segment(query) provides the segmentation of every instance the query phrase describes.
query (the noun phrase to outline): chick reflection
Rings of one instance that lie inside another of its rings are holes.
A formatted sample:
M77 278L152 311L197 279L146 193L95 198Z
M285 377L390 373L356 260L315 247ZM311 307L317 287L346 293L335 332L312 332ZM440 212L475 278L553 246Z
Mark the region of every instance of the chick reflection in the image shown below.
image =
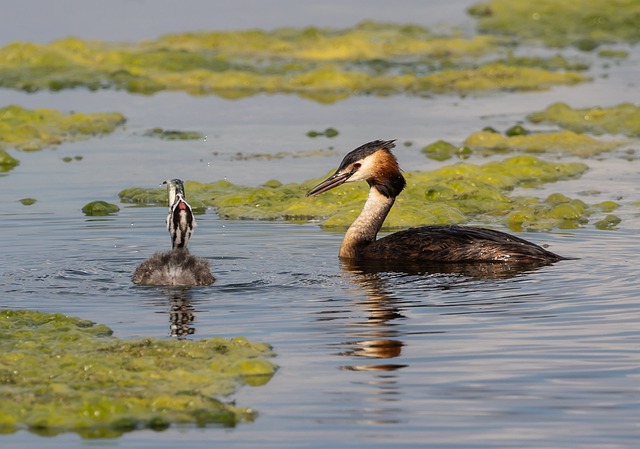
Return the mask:
M170 320L169 334L171 337L184 338L195 333L195 329L194 325L195 319L195 308L192 303L190 289L182 289L172 291L169 296L169 322Z

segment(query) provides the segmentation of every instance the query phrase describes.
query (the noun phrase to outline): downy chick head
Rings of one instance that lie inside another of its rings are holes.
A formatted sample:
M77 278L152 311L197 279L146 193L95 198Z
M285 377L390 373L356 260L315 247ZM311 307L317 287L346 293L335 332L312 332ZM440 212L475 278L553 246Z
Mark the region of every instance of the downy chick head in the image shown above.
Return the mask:
M183 198L185 197L184 186L183 181L179 179L170 179L172 180L167 180L162 183L167 186L167 191L169 199L169 207L171 208L175 202L177 194L181 194Z

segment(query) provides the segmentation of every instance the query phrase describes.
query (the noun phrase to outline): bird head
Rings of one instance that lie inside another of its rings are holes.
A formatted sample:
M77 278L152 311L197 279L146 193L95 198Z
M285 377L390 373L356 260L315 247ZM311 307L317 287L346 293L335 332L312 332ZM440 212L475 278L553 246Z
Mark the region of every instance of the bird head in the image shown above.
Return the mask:
M170 179L172 180L167 180L162 183L167 186L167 191L169 199L169 207L172 207L176 199L176 194L181 194L183 198L185 197L184 186L183 181L179 179Z
M394 140L377 140L365 144L357 148L346 155L335 173L312 189L306 195L307 197L317 195L332 189L346 182L353 182L366 180L370 186L374 187L383 195L394 198L404 189L406 182L402 174L395 156L391 153L391 149L395 147Z

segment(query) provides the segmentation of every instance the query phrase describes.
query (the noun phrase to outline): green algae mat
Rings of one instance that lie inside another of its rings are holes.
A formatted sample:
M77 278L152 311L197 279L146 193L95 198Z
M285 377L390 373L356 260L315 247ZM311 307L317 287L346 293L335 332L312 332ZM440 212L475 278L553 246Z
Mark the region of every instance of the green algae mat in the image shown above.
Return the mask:
M568 68L569 64L545 63L543 57L538 62L539 67L532 67L529 61L519 58L488 57L504 50L495 37L482 35L465 37L454 31L442 36L420 26L370 22L363 22L353 27L341 29L307 28L282 28L271 31L253 30L206 32L167 35L154 40L122 43L91 41L69 38L46 44L15 42L0 49L0 86L32 92L44 89L53 91L81 86L90 89L119 89L137 93L149 94L163 90L185 91L197 95L218 95L230 99L263 93L290 93L327 104L355 95L384 95L397 94L426 95L434 93L465 93L490 90L537 90L560 84L572 84L588 81L588 77Z
M227 339L217 338L198 340L156 339L152 338L125 340L114 337L108 327L76 318L32 311L2 310L0 314L0 433L10 433L24 428L43 435L53 435L71 430L85 437L112 437L140 428L164 429L173 424L234 426L238 422L254 420L255 412L250 409L224 403L215 398L231 394L239 384L258 386L268 382L276 370L276 366L265 358L273 355L268 344L252 343L242 338Z
M478 27L481 32L507 35L521 39L541 42L546 45L557 47L573 46L585 50L590 50L604 43L629 43L634 44L640 42L640 0L576 0L568 1L546 0L493 0L479 3L469 8L469 13L478 18Z
M0 108L0 145L10 146L25 151L41 150L46 147L60 144L66 141L70 141L108 134L126 121L123 115L115 112L86 114L80 113L64 113L56 110L42 108L30 110L16 105L12 105Z
M553 47L575 46L583 50L591 50L603 44L636 43L640 41L640 0L585 0L564 2L553 0L492 0L474 5L467 10L477 21L478 34L467 36L455 29L437 33L418 25L366 21L349 28L281 28L269 31L259 30L215 31L172 34L137 42L104 42L67 38L46 44L15 42L0 48L0 86L29 92L84 87L91 90L116 89L145 94L166 90L183 91L196 95L217 95L230 99L259 94L294 94L323 103L331 103L356 95L384 95L403 94L425 96L441 93L469 94L474 92L538 90L557 85L568 85L590 81L582 72L589 64L568 60L559 55L532 58L514 56L514 46L540 43ZM603 57L625 57L625 51L604 48L597 55Z
M572 199L558 193L541 200L532 195L513 195L514 189L531 187L577 177L589 168L581 162L550 162L528 155L522 155L484 164L458 163L427 172L405 172L407 187L400 196L384 224L385 230L428 224L448 224L474 221L503 224L515 230L547 230L555 228L576 228L588 222L591 215L616 209L617 203L588 205L580 199ZM364 182L347 184L316 198L305 198L306 192L324 178L299 183L284 184L274 180L257 187L238 186L227 181L208 183L190 181L185 184L191 206L202 212L208 207L213 207L221 217L231 219L286 220L297 222L318 221L324 228L340 230L346 229L358 215L365 201L367 188ZM123 203L166 206L166 192L160 188L131 187L118 193Z
M532 133L524 135L507 136L491 131L480 131L471 134L464 142L467 147L482 154L513 152L561 154L565 156L574 156L586 158L616 149L629 142L623 141L606 141L593 138L589 136L565 130L566 131Z
M19 165L19 161L8 153L4 149L0 148L0 173L9 171Z
M86 114L80 113L64 113L56 110L43 108L33 109L28 109L15 105L0 107L0 173L10 171L19 164L19 160L10 155L3 147L11 147L24 151L36 151L44 148L62 144L67 141L74 141L107 134L112 132L126 121L123 115L115 112Z
M629 103L623 103L615 106L605 107L573 108L565 103L554 103L542 111L531 113L527 118L534 123L551 123L578 133L609 134L620 134L630 137L640 137L640 106Z

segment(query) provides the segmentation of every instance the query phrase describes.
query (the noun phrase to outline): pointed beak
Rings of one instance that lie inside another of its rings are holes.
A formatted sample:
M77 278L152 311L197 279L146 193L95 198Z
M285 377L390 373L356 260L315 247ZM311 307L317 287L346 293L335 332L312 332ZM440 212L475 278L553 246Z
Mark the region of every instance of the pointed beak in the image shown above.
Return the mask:
M352 176L353 172L347 172L345 173L336 173L322 182L307 193L306 197L314 196L327 191L336 187L344 183Z
M163 181L163 185L166 185L169 198L169 207L172 207L176 201L178 195L182 195L183 200L185 196L183 182L179 179L173 179L169 180Z

